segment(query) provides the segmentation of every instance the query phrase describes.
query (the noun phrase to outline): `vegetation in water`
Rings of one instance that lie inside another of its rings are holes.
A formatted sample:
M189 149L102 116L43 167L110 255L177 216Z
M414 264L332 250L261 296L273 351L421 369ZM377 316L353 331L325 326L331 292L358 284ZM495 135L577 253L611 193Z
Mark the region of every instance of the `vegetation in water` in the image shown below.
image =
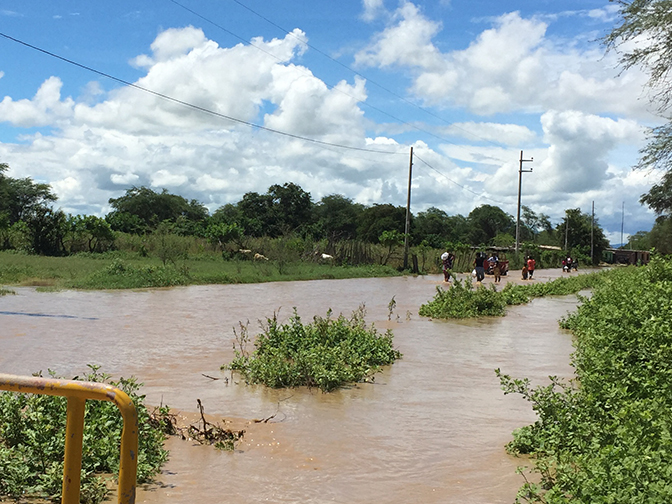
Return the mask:
M494 283L490 288L480 285L474 289L470 278L463 281L457 279L451 288L444 289L437 285L437 293L431 302L421 305L418 315L436 318L470 318L482 316L504 316L506 303L501 293L497 292Z
M14 499L29 497L37 497L60 501L62 485L67 403L66 397L2 392L0 398L0 495ZM118 474L119 464L119 443L124 422L116 406L112 402L90 400L86 402L82 460L81 502L95 504L103 500L108 490L102 474ZM82 380L106 383L116 386L128 394L133 401L138 413L139 437L138 470L138 483L149 481L167 459L168 453L163 447L164 433L144 404L144 396L137 393L141 385L133 377L112 382L109 375L99 372L98 366L89 366L91 371Z
M420 306L419 315L428 317L448 319L472 318L483 316L505 316L505 306L527 304L532 298L556 295L564 295L573 294L585 289L592 288L605 282L613 274L612 270L581 275L560 278L549 282L541 282L524 285L509 283L501 290L497 291L495 285L491 284L489 288L482 285L473 288L471 280L467 278L464 282L457 280L448 290L437 285L437 292L432 300Z
M517 501L552 503L637 502L645 503L672 502L672 414L672 268L672 261L655 258L647 267L620 269L605 277L576 311L561 322L574 332L576 350L572 358L576 379L566 382L552 376L549 385L533 387L528 379L515 379L496 370L505 393L519 393L531 403L538 418L534 424L517 430L508 448L513 453L531 454L532 470L538 474L538 482L527 480L519 492Z
M393 346L393 334L389 330L384 334L379 334L374 326L367 327L364 320L365 312L363 305L348 318L341 315L334 319L330 309L324 317L315 316L312 323L303 324L296 311L286 324L281 324L275 313L262 327L262 333L257 336L254 342L255 349L251 354L247 349L250 339L247 326L241 323L239 330L235 332L235 358L228 368L241 372L249 383L261 383L273 388L302 386L317 387L324 391L330 391L346 384L365 380L379 370L381 366L391 364L402 355Z

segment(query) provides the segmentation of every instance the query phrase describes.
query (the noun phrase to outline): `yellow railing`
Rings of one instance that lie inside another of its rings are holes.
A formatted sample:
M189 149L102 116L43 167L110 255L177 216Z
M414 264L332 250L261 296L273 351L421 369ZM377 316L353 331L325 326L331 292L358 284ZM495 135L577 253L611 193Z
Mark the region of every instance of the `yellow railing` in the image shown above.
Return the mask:
M62 504L79 504L83 434L85 403L87 399L113 402L120 410L123 420L120 458L118 504L135 504L138 442L138 421L137 412L129 396L121 390L113 386L101 383L48 378L19 376L0 373L0 390L67 397L67 412L64 469L62 492Z

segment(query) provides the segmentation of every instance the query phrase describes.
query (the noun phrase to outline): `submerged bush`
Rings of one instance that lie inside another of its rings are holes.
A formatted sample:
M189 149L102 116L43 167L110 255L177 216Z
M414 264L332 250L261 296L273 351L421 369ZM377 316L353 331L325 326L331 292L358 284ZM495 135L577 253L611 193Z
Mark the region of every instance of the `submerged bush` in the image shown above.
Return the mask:
M601 278L590 299L584 299L579 309L562 322L574 332L576 350L571 360L576 374L575 381L563 382L552 376L550 385L533 388L527 379L514 379L497 371L505 393L519 393L530 402L538 417L534 424L517 431L508 449L515 453L532 453L533 472L540 474L539 484L527 481L519 492L519 501L555 503L632 502L672 502L672 414L672 268L672 262L656 258L647 267L619 269Z
M15 499L31 496L60 501L63 473L67 402L65 397L4 392L0 396L0 494ZM119 446L123 424L118 408L112 402L89 400L86 404L83 442L82 465L81 501L88 504L100 503L108 492L103 479L98 475L102 473L118 474L119 464ZM141 385L133 378L110 381L110 375L99 373L97 366L90 366L91 371L83 380L112 384L126 392L132 400L138 412L139 440L137 483L146 482L159 472L161 466L167 459L168 452L163 448L164 435L161 430L152 426L149 420L149 413L144 404L144 396L137 393Z
M471 279L466 279L464 283L460 280L456 280L453 286L446 290L437 285L437 293L432 301L421 306L419 310L419 315L437 318L470 318L482 316L504 316L506 303L500 293L496 292L494 284L489 288L479 285L476 289L472 289Z
M246 326L241 324L240 331L236 333L235 358L228 368L241 372L249 382L276 388L301 386L318 387L324 391L331 391L347 383L360 382L379 370L381 366L391 364L402 355L393 348L391 330L380 336L373 326L367 327L364 320L364 310L361 306L349 319L342 315L333 320L330 310L324 318L315 316L312 323L304 325L295 310L288 323L280 325L276 314L269 318L254 343L255 349L253 353L248 353L246 348L249 338Z
M470 278L465 279L464 283L458 279L450 289L444 290L441 286L437 286L437 293L433 300L421 306L418 315L436 318L471 318L483 316L505 316L505 306L527 304L532 298L556 295L566 295L575 293L601 284L612 275L617 274L613 270L557 279L553 281L519 285L512 283L507 283L501 291L497 291L495 285L491 283L490 288L480 285L474 290Z

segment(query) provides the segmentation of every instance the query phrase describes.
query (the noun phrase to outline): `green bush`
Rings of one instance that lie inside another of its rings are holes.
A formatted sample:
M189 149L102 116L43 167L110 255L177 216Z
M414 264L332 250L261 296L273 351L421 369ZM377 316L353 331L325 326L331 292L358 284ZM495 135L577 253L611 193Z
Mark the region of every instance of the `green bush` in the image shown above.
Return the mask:
M471 280L467 278L464 282L458 280L447 291L437 285L437 293L433 300L420 306L419 315L437 318L471 318L483 316L505 316L505 306L525 304L536 297L568 295L600 285L615 272L606 271L557 279L550 282L541 282L524 285L518 285L508 282L501 291L497 291L494 283L488 288L480 284L476 289L472 288Z
M419 315L437 318L472 318L482 316L504 316L506 303L500 293L496 291L493 283L489 289L480 284L476 289L472 289L472 284L470 278L463 281L457 279L451 288L445 290L437 285L437 293L431 302L421 305Z
M67 401L64 397L4 392L0 395L0 495L16 499L28 496L60 500L63 472ZM119 473L119 443L124 422L117 408L112 402L86 401L84 434L83 438L81 502L95 504L102 501L108 491L100 473ZM133 401L138 413L139 432L138 471L138 483L149 481L159 471L161 466L167 459L168 452L163 448L164 433L150 424L148 411L144 404L144 396L137 393L141 385L133 378L110 381L110 375L99 373L97 366L89 366L92 370L83 380L112 384L126 392Z
M236 332L236 359L227 367L241 372L249 382L263 384L273 388L303 386L318 387L324 391L331 391L347 383L360 382L379 370L380 366L391 364L402 355L392 344L393 335L389 330L383 335L379 335L374 326L367 327L364 320L364 310L362 306L349 318L342 316L332 319L330 310L325 318L316 316L311 324L304 325L295 311L287 324L279 324L276 314L267 320L262 333L257 336L253 354L248 353L246 348L249 341L247 327L241 324L240 332Z
M565 383L552 376L550 385L533 388L528 380L514 379L497 371L505 393L519 393L530 402L538 417L534 424L515 434L509 450L520 453L532 453L533 470L540 475L540 483L526 482L519 492L519 501L554 503L645 503L672 502L672 348L672 262L655 257L646 268L618 268L601 278L590 299L585 299L576 312L563 320L562 325L574 331L576 350L572 357L577 379Z

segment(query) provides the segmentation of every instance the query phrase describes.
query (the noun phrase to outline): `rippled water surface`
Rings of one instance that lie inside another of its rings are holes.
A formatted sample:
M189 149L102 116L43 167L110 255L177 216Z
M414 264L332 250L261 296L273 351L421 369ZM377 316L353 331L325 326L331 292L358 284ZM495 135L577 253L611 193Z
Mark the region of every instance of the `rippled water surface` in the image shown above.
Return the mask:
M557 320L577 305L574 297L535 300L527 306L512 308L506 317L464 321L434 321L417 316L419 306L433 297L439 276L397 278L313 281L247 285L203 286L140 291L40 293L28 288L15 289L18 295L0 297L0 373L28 374L49 369L64 377L85 374L87 363L99 364L105 372L118 376L136 375L143 383L149 404L163 403L185 412L196 411L196 397L202 400L207 413L223 418L249 419L275 417L265 424L252 425L236 453L225 453L176 439L167 441L172 456L157 484L138 492L138 502L185 503L256 502L347 503L512 503L522 480L514 471L521 461L507 455L504 448L512 430L535 420L529 405L518 397L503 395L493 369L546 384L548 374L570 376L571 336L558 328ZM375 376L375 382L324 394L313 389L270 390L239 381L225 382L230 374L219 369L232 359L233 327L249 320L252 332L258 327L257 321L278 312L281 320L288 318L295 306L304 322L331 309L348 314L364 302L368 321L382 330L390 327L404 358ZM388 322L388 304L394 295L397 305ZM536 281L560 274L539 270Z

